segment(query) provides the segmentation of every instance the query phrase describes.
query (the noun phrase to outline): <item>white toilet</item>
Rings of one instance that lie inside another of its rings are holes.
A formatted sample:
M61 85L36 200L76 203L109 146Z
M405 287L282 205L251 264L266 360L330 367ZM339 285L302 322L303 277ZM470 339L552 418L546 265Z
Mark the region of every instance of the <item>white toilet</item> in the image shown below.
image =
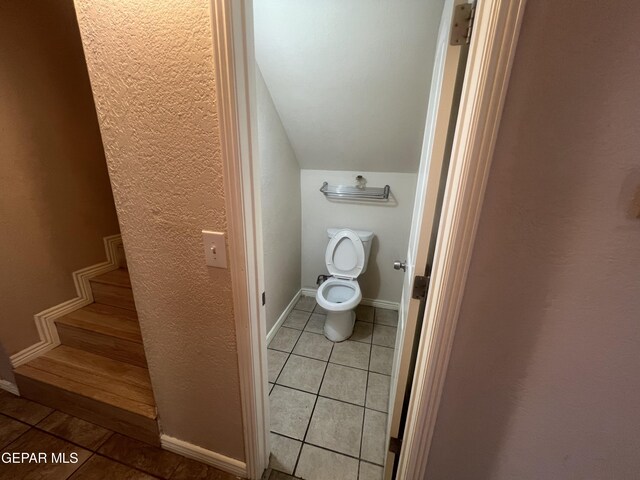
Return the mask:
M352 230L344 228L329 228L327 232L330 240L326 250L325 258L327 269L332 277L320 285L316 295L316 302L327 311L324 329L325 336L330 340L336 342L344 341L351 336L355 322L355 307L360 303L362 296L357 279L359 275L365 272L370 254L371 244L374 233L369 231Z

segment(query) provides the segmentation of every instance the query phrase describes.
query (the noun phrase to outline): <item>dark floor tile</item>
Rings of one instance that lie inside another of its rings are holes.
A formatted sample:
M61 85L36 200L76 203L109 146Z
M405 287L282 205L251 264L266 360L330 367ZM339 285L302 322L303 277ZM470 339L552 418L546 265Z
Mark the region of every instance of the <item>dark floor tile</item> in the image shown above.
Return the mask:
M30 428L28 425L6 416L0 414L0 448L3 448L7 446Z
M183 458L170 478L172 480L236 480L238 477L210 466L194 460Z
M153 480L156 478L139 471L98 455L93 455L83 466L70 477L70 480Z
M95 451L106 441L113 432L102 427L58 411L55 411L36 425L41 429L91 450Z
M1 413L29 424L34 425L39 422L53 411L53 409L28 400L5 391L0 390L0 413Z
M0 480L33 479L62 480L66 479L81 466L91 456L91 452L36 429L32 428L4 449L3 452L24 452L38 454L43 452L46 456L46 462L21 463L15 464L3 464L0 470ZM77 455L77 463L55 463L52 460L52 453L63 456L69 462L73 460L72 452Z
M145 443L125 436L115 432L99 449L98 452L107 457L143 471L166 479L173 473L182 457L154 446L149 445Z

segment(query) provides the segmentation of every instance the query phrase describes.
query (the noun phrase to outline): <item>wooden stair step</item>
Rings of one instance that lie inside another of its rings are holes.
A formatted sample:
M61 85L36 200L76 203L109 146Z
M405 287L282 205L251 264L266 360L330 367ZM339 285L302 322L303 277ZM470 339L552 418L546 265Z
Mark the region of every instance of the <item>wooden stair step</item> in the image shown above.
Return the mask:
M123 268L118 268L108 272L92 278L89 280L92 282L122 287L131 288L131 284L129 274L127 269Z
M54 320L62 344L143 367L147 366L139 325L137 319L137 314L133 311L102 304L94 303Z
M61 345L29 362L15 369L16 382L23 396L105 427L156 445L159 440L155 405L148 370L131 364L107 358L65 345Z
M114 270L90 279L91 287L95 303L108 305L135 311L135 305L128 270L124 268L119 268Z

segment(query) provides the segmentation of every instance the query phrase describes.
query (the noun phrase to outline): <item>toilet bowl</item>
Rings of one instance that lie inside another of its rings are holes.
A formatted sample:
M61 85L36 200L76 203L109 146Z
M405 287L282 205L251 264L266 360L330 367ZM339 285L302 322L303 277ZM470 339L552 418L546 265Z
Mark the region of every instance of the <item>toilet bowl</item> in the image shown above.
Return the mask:
M348 229L328 229L330 239L325 255L326 264L331 277L320 285L316 295L316 301L327 313L324 328L324 334L330 340L336 342L344 341L352 335L355 322L355 309L362 299L362 295L357 278L366 268L373 233L365 231L356 231Z
M351 336L355 323L355 314L354 309L360 302L362 297L359 285L357 280L352 280L336 278L330 278L322 284L318 290L316 297L317 303L327 311L327 317L325 321L324 332L326 337L331 341L338 342L345 340Z

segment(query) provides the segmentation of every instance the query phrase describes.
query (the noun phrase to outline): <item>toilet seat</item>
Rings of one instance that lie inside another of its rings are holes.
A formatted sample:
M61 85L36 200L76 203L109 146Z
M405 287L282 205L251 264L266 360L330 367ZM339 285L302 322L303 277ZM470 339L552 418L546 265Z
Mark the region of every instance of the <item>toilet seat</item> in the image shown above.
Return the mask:
M359 234L349 229L328 229L330 240L325 253L325 262L331 277L319 286L316 296L316 302L327 311L323 329L325 337L334 342L340 342L349 338L353 333L356 317L354 309L361 301L362 295L357 278L365 269L368 253ZM365 231L366 236L368 248L370 248L370 241L373 234Z
M348 229L344 229L337 232L330 241L327 247L325 255L325 260L328 271L334 277L340 279L349 279L353 280L359 276L363 269L365 261L365 252L364 247L360 238L354 231Z
M362 298L361 290L356 279L344 279L333 277L322 283L317 291L316 298L317 303L323 308L329 311L336 312L341 312L354 309L360 302Z

